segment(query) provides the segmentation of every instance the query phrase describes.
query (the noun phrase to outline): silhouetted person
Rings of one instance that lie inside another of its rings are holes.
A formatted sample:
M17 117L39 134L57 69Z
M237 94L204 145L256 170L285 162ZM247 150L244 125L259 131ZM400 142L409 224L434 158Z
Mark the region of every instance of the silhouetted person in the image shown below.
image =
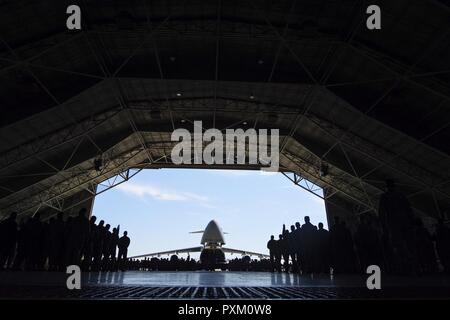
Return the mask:
M69 239L73 224L74 218L75 217L69 216L68 216L65 223L64 230L63 254L63 259L61 264L61 268L65 270L69 259Z
M366 215L359 215L359 223L356 231L354 236L361 269L360 272L365 272L368 266L371 265L370 256L372 248L372 244L370 240L370 235L371 231L368 224Z
M95 239L93 244L93 265L92 269L95 271L99 271L101 265L104 239L106 238L106 234L105 236L106 231L104 225L104 220L101 220L97 226L96 231L94 235Z
M49 262L49 270L54 271L63 271L63 265L62 267L63 262L64 252L63 252L65 228L65 223L63 219L63 213L59 212L53 224L52 228L50 228L50 235L51 241L50 245Z
M344 232L342 224L339 216L335 216L334 220L334 224L330 228L330 233L331 263L334 273L340 273L345 271L345 257Z
M316 239L316 235L317 227L311 224L309 216L305 216L304 219L305 222L302 227L302 232L303 254L303 273L309 273L314 272L315 267Z
M329 232L324 228L323 223L318 223L317 238L317 268L318 272L323 273L330 273L330 239Z
M80 266L82 255L84 245L89 234L89 221L86 215L87 211L84 207L79 212L78 216L72 220L71 225L69 232L67 247L68 253L68 258L66 261L67 265L76 265Z
M344 258L344 272L347 273L353 273L357 270L356 256L354 248L354 244L353 237L350 231L347 227L345 221L341 221L343 236L343 246L344 252L343 250Z
M118 246L118 262L119 268L123 269L127 260L127 256L128 248L130 244L130 239L127 235L127 231L124 231L123 236L119 238L117 246ZM190 258L188 254L188 258L187 262L189 262Z
M84 255L83 266L84 270L89 270L92 264L92 260L94 255L94 248L98 230L97 229L97 225L95 224L96 220L96 216L92 216L89 220L89 234L86 240Z
M40 265L45 266L46 262L50 260L51 249L52 241L53 241L52 236L53 230L55 226L55 220L56 220L53 216L47 223L43 223L43 245L41 261Z
M296 230L294 225L291 225L290 230L291 228L291 231L286 233L287 235L288 252L292 262L292 272L297 272L298 270L298 266L296 256L296 245L297 247L295 231Z
M17 222L16 224L17 213L12 212L9 217L0 223L0 271L6 265L7 269L12 263L15 253L17 238Z
M109 252L109 268L110 270L115 269L116 255L116 250L119 239L119 232L117 228L113 228L111 235L108 252Z
M279 244L282 257L284 261L284 271L287 272L289 271L289 256L288 237L288 231L284 229L284 225L283 228L283 235L281 239L279 240Z
M282 250L282 243L283 237L281 233L279 236L279 238L276 243L275 251L275 255L276 267L279 273L280 271L281 273L281 268Z
M40 270L42 266L41 265L41 259L43 243L43 225L40 219L40 214L38 211L29 221L29 227L27 238L27 242L28 242L27 246L29 265L28 269L35 270Z
M397 191L395 184L393 180L386 180L386 192L381 195L379 203L379 215L385 238L388 244L387 248L391 250L390 270L396 273L408 273L412 271L410 263L413 257L411 245L413 234L413 215L409 201L401 192Z
M438 254L445 273L450 274L450 228L444 224L443 219L439 219L437 224L435 233L436 249Z
M276 259L276 252L277 246L276 241L273 234L272 236L271 234L271 239L269 240L267 244L267 248L269 249L270 260L271 264L271 270L272 272L275 271L276 267L275 261Z
M298 222L296 222L295 225L294 237L295 245L295 253L297 265L297 272L299 272L300 273L303 266L302 247L302 235L301 224Z
M369 218L365 215L360 215L360 222L355 233L355 242L359 259L360 264L361 272L366 272L368 266L375 265L382 266L382 260L381 243L377 232L370 222Z
M433 242L432 237L428 231L424 226L422 221L419 217L415 219L414 237L414 241L415 255L417 260L418 266L418 272L421 274L429 274L433 273L437 271L437 263L435 255Z
M28 218L25 218L21 220L19 227L17 239L17 253L14 261L13 270L20 270L25 266L28 254L29 253L28 248L29 243L28 239L29 235L29 226L30 226Z
M109 231L110 227L109 223L108 225L107 223L105 227L104 226L104 231L102 235L103 239L102 243L103 243L102 253L103 255L102 269L105 270L106 270L108 266L109 258L110 250L109 252L110 246L112 233Z

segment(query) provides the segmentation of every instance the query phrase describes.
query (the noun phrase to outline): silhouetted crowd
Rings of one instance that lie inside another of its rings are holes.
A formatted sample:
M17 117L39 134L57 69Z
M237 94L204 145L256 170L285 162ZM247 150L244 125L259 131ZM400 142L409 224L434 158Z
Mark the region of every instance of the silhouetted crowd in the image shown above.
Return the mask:
M311 223L307 215L302 226L298 221L287 230L283 224L283 232L276 239L273 235L267 244L270 254L270 259L252 260L247 256L230 260L225 267L229 270L238 271L283 271L303 274L316 273L365 273L368 265L377 265L389 274L407 274L412 275L431 274L440 271L450 273L450 229L440 218L432 235L427 229L420 218L414 215L408 199L396 189L395 184L392 180L387 180L386 191L380 196L378 216L366 213L359 216L359 222L351 228L336 215L329 231L324 228L323 223L319 223L317 227ZM79 211L78 216L63 219L63 212L45 222L41 221L39 212L29 219L17 224L17 214L13 213L6 219L0 222L0 269L65 271L67 265L79 265L85 271L148 270L180 270L191 271L204 269L201 263L190 258L184 259L173 255L170 259L148 258L141 260L127 258L127 252L130 241L126 231L119 238L119 227L110 230L111 226L102 220L97 225L95 215L88 219L86 208Z
M397 190L393 181L387 180L386 191L380 198L378 216L363 214L359 216L359 222L352 233L345 222L336 215L334 222L329 231L325 230L322 223L318 223L318 228L310 222L310 218L306 215L303 226L298 221L286 231L284 224L282 233L277 239L272 235L267 245L270 253L271 271L297 272L302 274L315 273L344 273L366 272L366 268L370 265L376 265L391 274L403 274L414 275L431 274L440 271L438 265L439 260L444 272L450 273L450 229L439 218L434 234L430 234L420 218L414 215L409 202L405 196Z
M128 270L151 271L193 271L200 270L202 266L199 262L189 257L185 258L187 259L173 255L169 258L157 258L155 257L151 258L137 259L133 259L129 260L127 266Z
M245 256L241 258L236 258L229 260L227 267L228 271L251 271L256 272L271 271L271 263L269 259L252 259L248 256Z
M189 257L185 258L173 255L169 258L145 258L140 260L136 259L128 259L126 268L129 270L150 271L195 271L204 270L205 266L199 261ZM257 260L255 259L252 260L249 256L243 256L245 257L232 259L222 267L230 271L270 271L271 267L270 260L266 259Z
M127 259L127 252L130 241L126 231L119 238L119 228L114 228L110 232L110 225L101 220L97 226L95 215L88 219L86 209L82 208L76 217L69 217L65 221L61 212L46 222L41 221L39 212L29 219L21 221L20 225L16 224L17 214L13 213L6 219L0 223L0 269L33 270L65 271L68 265L79 265L85 271L111 271L122 269Z

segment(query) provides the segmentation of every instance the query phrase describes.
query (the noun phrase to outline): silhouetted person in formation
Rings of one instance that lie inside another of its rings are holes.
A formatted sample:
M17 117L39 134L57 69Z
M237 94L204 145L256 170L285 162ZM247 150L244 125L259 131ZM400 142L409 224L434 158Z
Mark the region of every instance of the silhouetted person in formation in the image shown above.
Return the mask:
M95 271L99 271L101 266L103 248L104 244L103 243L106 236L105 234L106 232L104 225L104 220L101 220L97 226L96 231L94 235L95 239L93 245L93 268L91 268Z
M406 197L400 192L396 188L395 184L393 180L386 180L386 192L381 195L379 203L379 216L387 244L386 248L391 251L389 253L390 260L388 265L391 272L404 274L412 272L411 263L413 257L411 245L413 236L413 215L410 204Z
M83 251L83 247L89 234L89 221L86 215L88 211L83 207L79 212L78 216L72 220L68 236L67 251L68 255L66 261L67 265L80 265Z
M314 272L315 267L316 235L317 227L311 224L309 216L305 216L304 219L305 222L302 227L302 232L303 254L303 273L310 273Z
M381 244L377 231L373 226L368 216L366 215L361 215L359 224L355 233L355 243L359 259L360 265L360 271L364 273L366 272L368 266L373 265L383 266Z
M279 238L276 243L275 251L275 255L276 267L279 273L280 271L281 273L281 265L282 253L283 235L281 234L280 233Z
M302 256L302 235L301 224L298 222L296 222L295 225L294 237L295 245L295 252L297 267L296 265L297 269L296 271L300 273L302 268L303 261Z
M70 265L70 256L69 239L71 235L71 231L74 224L74 217L70 216L68 216L65 223L64 232L63 252L63 256L61 265L60 266L62 270L66 269L67 265Z
M343 273L345 269L345 263L344 258L345 254L344 243L344 233L342 225L339 216L335 216L334 220L334 224L330 228L330 233L331 263L334 273Z
M41 266L44 267L45 265L50 259L52 240L52 236L53 230L55 226L55 218L51 217L47 223L43 223L43 246L41 260Z
M109 250L109 269L111 270L115 269L116 265L116 250L119 239L119 231L117 228L113 228L113 230L111 234L110 242L108 252Z
M276 267L276 262L275 264L276 256L276 246L277 246L275 238L274 240L274 235L271 235L271 239L269 240L267 244L267 248L269 249L270 260L271 264L271 270L272 272L275 271Z
M8 268L12 263L15 253L17 238L17 222L16 224L17 213L13 212L9 217L0 223L0 270L4 268L4 267Z
M414 236L414 240L415 256L417 260L418 266L418 272L421 274L429 274L433 273L437 271L437 263L434 250L433 240L431 235L428 231L424 226L422 221L420 218L416 218L415 221Z
M107 270L109 260L110 248L111 238L112 234L109 230L111 225L107 224L104 228L104 233L102 234L103 240L102 242L103 244L102 252L103 256L102 268L103 270Z
M43 225L40 219L40 214L38 211L29 221L28 233L27 238L27 246L28 270L41 270L41 259L43 243Z
M27 218L23 218L20 223L19 226L18 234L17 239L17 252L16 256L14 260L13 269L16 270L21 270L22 268L26 263L27 256L29 252L28 251L28 247L29 243L28 239L29 233L29 226L28 220Z
M127 260L127 256L128 248L130 243L130 239L127 235L127 231L124 231L123 236L119 238L118 243L118 265L121 270L123 270L125 266ZM189 262L189 254L188 257L187 261Z
M290 229L292 230L287 234L287 242L288 246L289 256L291 259L292 263L291 268L292 268L291 272L297 272L298 270L298 266L296 256L296 247L297 245L295 235L295 230L296 230L294 225L291 225Z
M344 257L344 272L347 273L353 273L356 271L357 267L356 254L355 254L353 237L349 229L346 225L345 221L341 221L343 235Z
M50 237L51 241L50 245L49 262L49 271L63 271L63 256L64 252L63 251L65 228L65 223L63 219L63 213L59 212L50 229Z
M443 219L439 219L437 224L435 233L434 237L436 242L436 249L438 254L445 273L450 274L450 228L444 224Z
M329 232L323 228L323 223L319 223L317 233L317 272L329 274L330 270L330 241Z
M92 264L92 260L94 255L94 250L95 242L97 235L97 225L95 224L96 220L96 216L92 216L89 220L89 234L86 240L85 248L84 252L83 269L88 271Z
M367 224L368 224L371 236L371 248L370 263L379 266L383 268L385 267L383 252L382 239L380 235L381 229L377 218L372 217L372 219L367 219Z
M288 231L286 230L284 224L283 226L283 235L279 242L281 252L283 260L284 260L284 271L287 272L289 271L289 256L288 237Z

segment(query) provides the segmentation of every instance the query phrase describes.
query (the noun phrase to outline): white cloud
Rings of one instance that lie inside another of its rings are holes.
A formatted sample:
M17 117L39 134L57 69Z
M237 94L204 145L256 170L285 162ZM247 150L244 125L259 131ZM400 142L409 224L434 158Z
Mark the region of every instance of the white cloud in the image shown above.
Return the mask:
M117 186L118 189L126 193L143 198L148 196L152 198L157 200L168 201L181 201L194 202L200 205L207 207L213 207L209 203L208 197L196 194L191 192L187 192L172 190L163 189L153 185L143 184L138 184L129 182Z
M214 174L223 175L221 176L235 177L248 176L254 174L254 172L253 171L245 170L241 170L223 169L210 169L209 172Z
M279 172L275 171L271 171L261 170L259 171L260 175L265 176L273 176L279 174Z
M188 192L183 192L184 195L189 198L195 200L202 202L207 202L209 201L208 197L199 195L194 193Z
M226 169L209 169L208 171L211 173L229 177L234 177L255 176L273 176L279 174L279 172L275 172L264 170L246 170Z

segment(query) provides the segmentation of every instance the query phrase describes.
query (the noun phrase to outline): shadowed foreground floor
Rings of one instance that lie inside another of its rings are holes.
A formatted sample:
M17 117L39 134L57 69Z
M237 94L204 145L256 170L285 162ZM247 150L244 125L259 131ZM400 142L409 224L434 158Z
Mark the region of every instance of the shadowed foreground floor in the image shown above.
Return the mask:
M66 286L67 275L63 273L37 272L0 272L0 299L180 299L337 299L450 299L450 278L441 276L415 278L399 277L386 277L381 279L382 290L368 290L366 286L367 277L363 276L317 276L313 278L306 276L260 272L151 272L129 271L127 272L83 273L81 290L68 290Z

